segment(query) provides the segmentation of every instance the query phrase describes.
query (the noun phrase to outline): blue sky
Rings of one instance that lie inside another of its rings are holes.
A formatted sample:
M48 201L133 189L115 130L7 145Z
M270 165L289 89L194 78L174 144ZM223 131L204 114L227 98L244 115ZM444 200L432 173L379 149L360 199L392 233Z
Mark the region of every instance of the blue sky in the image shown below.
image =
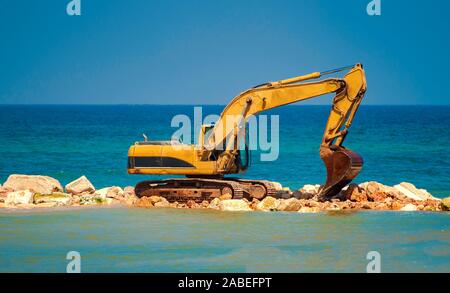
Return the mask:
M364 104L450 104L448 93L444 91L450 66L449 26L450 1L443 0L423 1L399 0L382 0L382 16L371 17L366 14L366 6L369 0L232 1L215 1L82 0L82 16L67 16L66 9L67 0L0 0L0 104L145 104L226 104L233 96L255 84L361 62L365 65L369 89ZM329 104L329 96L307 102L311 104Z

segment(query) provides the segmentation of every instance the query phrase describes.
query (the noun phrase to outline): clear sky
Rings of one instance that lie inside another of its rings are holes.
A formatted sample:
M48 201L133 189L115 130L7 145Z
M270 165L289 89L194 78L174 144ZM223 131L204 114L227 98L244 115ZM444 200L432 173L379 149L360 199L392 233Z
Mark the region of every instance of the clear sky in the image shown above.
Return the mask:
M0 0L0 104L190 104L225 104L236 94L256 84L361 62L365 65L368 82L368 92L364 104L450 104L449 94L444 89L448 81L450 66L449 27L450 0L382 0L382 16L367 16L366 6L371 0L301 0L287 1L213 0L205 1L183 0L170 1L130 0L81 0L81 16L67 16L66 11L67 0ZM325 99L317 99L309 103L330 103Z

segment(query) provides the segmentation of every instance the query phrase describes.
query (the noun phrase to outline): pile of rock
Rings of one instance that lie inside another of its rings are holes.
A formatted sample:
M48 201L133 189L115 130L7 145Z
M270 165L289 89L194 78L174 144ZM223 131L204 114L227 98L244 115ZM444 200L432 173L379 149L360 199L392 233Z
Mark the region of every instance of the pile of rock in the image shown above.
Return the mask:
M144 197L139 199L135 196L134 188L130 186L123 188L115 186L98 189L84 176L72 181L64 187L55 179L47 176L25 175L11 175L4 184L0 186L0 208L27 208L42 207L103 205L120 204L126 206L132 206L150 208L186 208L211 209L225 211L277 211L311 213L326 211L355 210L388 210L411 211L450 211L450 198L442 199L436 198L423 189L419 189L410 183L404 182L391 187L375 182L366 182L358 185L350 184L339 194L329 201L321 202L316 200L321 185L306 185L301 189L293 191L277 183L279 191L276 197L267 197L261 200L233 199L228 193L210 201L197 202L192 200L183 203L173 202L168 202L165 198L157 196Z
M0 207L9 208L24 208L45 207L68 206L82 206L104 204L121 204L132 205L136 202L137 198L134 193L134 187L127 187L124 189L116 186L104 188L97 190L87 178L83 176L69 183L63 188L59 181L53 178L47 176L29 175L18 175L14 174L9 176L6 182L0 186Z
M209 202L205 201L198 203L191 200L186 203L170 203L164 198L158 196L144 197L138 200L135 205L139 207L145 207L149 208L156 207L189 208L212 209L224 211L278 211L308 213L314 213L324 211L359 210L386 210L409 211L446 211L450 210L450 198L444 199L435 198L425 190L416 188L415 186L409 183L401 183L392 187L375 182L366 182L358 185L352 183L339 194L329 201L321 202L315 199L320 189L320 185L306 185L299 190L293 192L286 188L282 188L277 198L273 197L267 197L261 200L255 199L251 200L245 199L231 199L231 195L226 195L216 198Z

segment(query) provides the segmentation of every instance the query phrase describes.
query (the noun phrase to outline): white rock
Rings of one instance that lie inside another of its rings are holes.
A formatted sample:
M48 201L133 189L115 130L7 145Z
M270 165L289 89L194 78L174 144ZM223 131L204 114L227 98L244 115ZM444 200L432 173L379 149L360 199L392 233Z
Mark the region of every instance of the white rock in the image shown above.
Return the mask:
M408 204L406 205L399 210L401 211L417 211L417 206L413 204Z
M267 196L256 205L256 210L261 211L273 211L277 209L280 204L280 200L278 199L276 199L270 196Z
M107 198L107 194L110 188L111 187L105 187L107 188L103 188L95 191L95 196L100 198L105 199Z
M8 177L7 181L3 184L3 188L10 189L14 191L29 190L36 193L46 194L50 194L54 192L60 192L63 190L61 185L58 180L55 179L48 176L31 175L27 175L13 174Z
M305 193L310 193L315 195L319 192L320 186L321 185L314 185L306 184L308 185L304 185L300 190Z
M221 201L219 205L219 209L223 211L251 211L251 209L246 201L242 200L234 199L228 199L230 200L225 200Z
M424 189L420 189L416 188L413 184L405 182L403 182L399 184L394 186L394 190L395 189L405 196L412 199L420 201L425 201L423 200L432 199L437 200L439 199L435 198L429 193Z
M95 195L98 197L105 199L107 198L122 199L124 198L124 190L121 188L117 186L112 186L114 187L108 187L100 189L95 191Z
M282 200L277 208L280 211L298 211L302 206L302 205L301 201L295 198L288 198L290 199Z
M34 199L34 193L29 190L23 190L21 191L9 192L5 201L5 204L13 205L22 204L32 204Z
M80 194L84 192L91 192L95 191L95 187L92 184L86 177L87 176L81 176L81 177L71 182L65 186L67 192L73 194Z
M211 201L208 206L208 208L213 209L220 209L220 202L221 202L219 198L215 198L212 200Z
M281 183L277 182L271 182L276 190L282 190L284 189Z

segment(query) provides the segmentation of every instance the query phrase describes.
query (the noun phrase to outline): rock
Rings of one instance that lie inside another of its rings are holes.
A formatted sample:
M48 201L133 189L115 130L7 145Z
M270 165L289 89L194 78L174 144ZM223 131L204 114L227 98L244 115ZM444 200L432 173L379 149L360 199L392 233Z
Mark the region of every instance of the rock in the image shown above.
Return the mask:
M140 207L149 208L154 206L152 200L151 201L150 197L142 197L138 199L134 204L136 207Z
M321 186L319 185L312 185L306 184L308 185L305 185L299 190L300 194L299 196L298 193L296 197L300 199L308 199L312 198L318 194Z
M130 206L135 204L139 199L135 194L135 190L134 187L130 186L128 186L124 188L124 198L121 200L123 200L125 204L130 205Z
M355 184L350 184L346 190L344 192L345 198L351 201L356 202L363 202L368 200L368 199L363 189L359 186Z
M208 206L208 208L213 209L219 209L220 207L220 202L221 202L219 198L215 198L212 200L211 201Z
M95 191L94 196L98 197L99 198L106 199L107 197L108 189L109 191L110 187L105 187L107 188L103 188Z
M239 199L228 199L230 200L225 200L221 201L219 205L219 209L223 211L251 211L251 210L247 202L243 200Z
M31 192L45 194L50 194L54 192L62 192L63 189L59 181L55 179L48 176L30 175L25 175L13 174L8 177L7 181L3 184L3 188L9 189L13 191L30 190Z
M337 211L341 210L341 209L337 203L331 203L324 209L327 211Z
M157 197L160 198L156 201L153 200L157 200L153 197L150 197L150 199L153 203L154 206L160 208L167 208L171 205L170 204L165 197Z
M21 191L9 192L5 201L5 204L9 205L28 204L32 204L34 199L34 194L32 191L28 190L23 190Z
M450 211L450 197L449 197L442 199L442 209L446 211Z
M80 203L80 196L76 195L73 195L72 198L72 205L79 205Z
M119 200L123 200L124 198L124 190L121 188L117 186L112 186L114 187L108 187L100 189L95 191L95 193L98 197L106 199L107 198L113 198Z
M319 213L320 211L321 210L317 207L304 207L300 208L298 212L301 213Z
M261 211L275 211L278 207L280 203L280 199L276 199L270 196L267 196L259 202L256 206L256 210Z
M298 211L302 206L302 204L300 200L295 198L289 198L291 199L282 200L279 205L277 209L280 211Z
M89 205L102 204L106 203L106 198L104 198L100 197L93 193L84 193L79 196L80 201L79 202L80 205Z
M123 189L124 193L124 197L131 196L129 195L134 195L135 197L135 191L134 187L130 186L128 186Z
M119 199L117 200L123 199L124 195L124 191L121 187L115 186L114 186L110 188L109 189L107 193L107 197L110 198Z
M415 211L417 210L417 206L412 204L408 204L406 205L399 210L401 211Z
M45 194L40 194L38 193L34 195L34 202L35 204L48 203L56 203L56 205L68 205L72 204L72 197L68 194L63 193L59 192L53 192L55 193L44 195Z
M314 197L315 195L311 193L304 193L300 190L299 190L292 192L292 196L298 199L310 199Z
M186 203L187 207L190 208L196 208L198 207L197 203L193 200L188 200Z
M222 195L218 198L221 200L227 200L232 199L232 195L227 193Z
M433 199L437 200L439 199L435 198L429 193L424 189L420 189L416 188L413 184L405 182L403 182L399 184L394 186L395 191L396 190L405 196L412 199L416 200L421 201L429 199Z
M94 192L95 188L89 180L84 175L79 178L71 182L65 186L67 192L73 194L80 194L84 192Z
M277 198L288 199L289 199L295 196L293 196L293 192L289 190L280 190L282 191L277 191Z
M384 202L385 199L392 196L390 195L392 194L387 193L383 191L379 191L372 193L368 195L367 196L367 197L369 201L378 202Z
M403 204L397 201L393 201L391 205L391 209L394 210L399 210L403 208L404 206Z
M13 190L6 188L0 185L0 202L4 203L7 197L7 194L12 191L13 191Z
M45 202L41 203L35 204L37 208L50 208L58 206L58 203L56 202Z
M210 203L206 200L203 200L201 204L201 207L204 208L208 208L209 204Z

